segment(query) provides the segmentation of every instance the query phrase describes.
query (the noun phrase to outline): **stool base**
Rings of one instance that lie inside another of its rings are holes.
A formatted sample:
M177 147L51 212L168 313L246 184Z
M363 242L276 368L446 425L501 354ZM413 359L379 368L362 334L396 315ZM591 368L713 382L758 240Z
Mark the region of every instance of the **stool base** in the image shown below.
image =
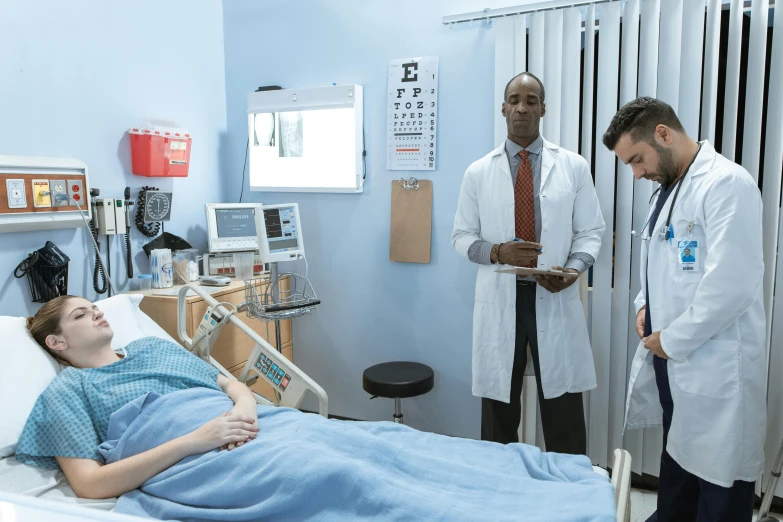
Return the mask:
M403 415L401 411L401 398L395 398L395 412L393 416L394 421L395 423L404 424L403 419Z

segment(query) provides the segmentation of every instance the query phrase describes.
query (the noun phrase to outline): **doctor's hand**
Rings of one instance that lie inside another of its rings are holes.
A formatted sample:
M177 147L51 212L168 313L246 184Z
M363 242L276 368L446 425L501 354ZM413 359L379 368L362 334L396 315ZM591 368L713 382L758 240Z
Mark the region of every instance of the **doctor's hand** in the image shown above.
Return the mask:
M498 251L497 258L499 263L519 267L526 267L541 254L535 250L543 248L540 244L536 243L519 242L518 241L502 243Z
M638 335L640 339L644 337L645 320L646 314L645 316L646 306L645 304L640 310L637 314L636 319L636 330Z
M644 347L654 354L664 359L669 359L668 355L664 351L661 344L660 339L661 331L653 333L649 336L642 339L644 343Z
M557 293L571 286L578 278L579 272L574 269L561 269L561 267L555 266L551 268L561 270L564 272L576 274L576 277L562 277L546 275L534 275L537 283L551 293Z

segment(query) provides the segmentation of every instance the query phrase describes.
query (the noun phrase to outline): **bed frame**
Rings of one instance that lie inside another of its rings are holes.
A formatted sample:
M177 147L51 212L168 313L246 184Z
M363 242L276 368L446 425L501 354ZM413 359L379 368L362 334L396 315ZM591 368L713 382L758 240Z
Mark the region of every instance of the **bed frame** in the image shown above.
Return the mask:
M254 348L244 367L239 380L207 353L203 358L218 369L225 377L245 383L254 378L264 379L275 388L278 394L280 406L298 408L308 391L315 395L319 403L318 414L328 418L328 400L326 391L313 380L237 317L233 306L225 307L216 300L198 284L186 284L180 290L178 296L178 334L187 349L193 352L194 340L187 335L186 304L186 295L190 289L203 298L210 308L214 307L213 312L217 311L221 317L225 318L256 343ZM273 363L289 380L286 387L275 386L261 370L265 367L271 367ZM278 405L265 398L254 393L257 403L264 405ZM243 311L241 305L238 311Z
M278 385L280 405L297 408L308 390L318 398L320 415L328 417L328 402L326 392L306 374L285 358L267 342L231 313L229 309L220 306L214 298L197 285L187 285L179 292L178 321L179 336L188 348L192 348L193 340L188 337L186 330L185 296L188 290L192 290L206 301L210 307L215 306L232 323L256 343L251 356L238 380L245 383L255 375L267 379L256 364L270 361L292 378L289 384L283 391ZM0 491L0 520L7 516L21 522L44 522L54 519L66 521L91 521L95 520L125 522L145 519L77 505ZM611 479L614 489L617 508L616 522L630 522L630 490L631 456L626 450L615 449ZM211 357L205 357L226 377L230 379L236 378ZM276 405L263 397L254 394L258 404Z

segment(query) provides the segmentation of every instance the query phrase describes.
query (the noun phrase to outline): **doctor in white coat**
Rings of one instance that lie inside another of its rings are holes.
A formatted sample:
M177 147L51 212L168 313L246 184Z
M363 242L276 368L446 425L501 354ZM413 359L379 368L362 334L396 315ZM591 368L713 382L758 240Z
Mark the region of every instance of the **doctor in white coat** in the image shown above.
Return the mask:
M504 443L517 442L521 410L521 392L529 342L537 382L546 450L580 455L587 452L582 392L596 387L596 375L578 286L573 284L598 256L604 226L588 164L583 158L543 139L539 132L540 118L545 114L544 87L537 77L523 72L507 84L502 112L507 121L508 137L498 148L468 167L463 180L451 239L458 253L479 264L475 295L473 330L473 394L482 398L481 439ZM500 274L495 271L508 266L563 267L568 277L540 276L523 279L511 274Z
M657 512L648 521L750 522L753 514L754 482L762 472L766 419L765 394L765 316L762 298L762 204L757 184L745 169L717 153L709 142L696 143L685 132L671 106L646 96L629 103L617 113L602 140L623 162L630 165L637 179L645 178L661 183L643 230L638 232L642 240L641 265L642 290L636 299L637 329L641 340L632 364L626 410L626 428L664 426Z

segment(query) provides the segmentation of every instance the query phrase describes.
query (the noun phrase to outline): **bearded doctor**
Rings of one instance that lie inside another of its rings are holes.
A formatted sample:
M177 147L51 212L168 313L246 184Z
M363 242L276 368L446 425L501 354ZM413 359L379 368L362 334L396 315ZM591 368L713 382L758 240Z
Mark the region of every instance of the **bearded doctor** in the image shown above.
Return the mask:
M589 167L585 159L542 138L538 126L546 111L544 85L531 73L521 73L507 84L501 111L507 122L508 136L499 147L471 165L464 175L451 239L457 252L478 265L473 319L473 394L481 398L481 439L503 443L517 442L521 411L521 394L529 344L537 384L546 450L580 455L586 453L586 435L582 393L596 387L596 375L578 285L573 284L598 256L604 226ZM562 276L540 275L524 278L496 272L509 266L541 268L564 267Z
M647 179L660 183L642 231L641 270L642 289L636 300L636 327L641 340L632 364L626 410L627 429L664 425L657 510L647 522L750 522L753 516L754 482L762 472L766 422L765 391L765 315L762 298L762 203L757 184L745 169L717 153L708 141L697 142L688 136L671 106L647 96L628 103L615 115L602 141L623 162L630 165L636 179Z

